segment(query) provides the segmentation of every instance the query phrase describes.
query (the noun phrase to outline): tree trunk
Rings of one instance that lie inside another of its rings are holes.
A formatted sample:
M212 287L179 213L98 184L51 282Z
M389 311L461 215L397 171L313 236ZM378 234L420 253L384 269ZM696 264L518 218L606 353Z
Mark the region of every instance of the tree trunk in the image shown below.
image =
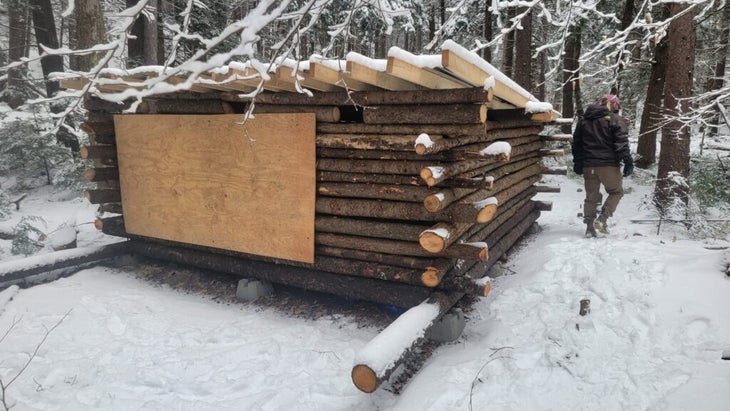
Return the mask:
M10 0L7 2L9 31L8 37L9 43L8 57L10 62L16 62L27 56L27 37L26 32L29 24L28 15L28 6L26 2L22 0ZM27 98L25 90L25 75L26 69L24 66L8 69L6 88L4 97L10 107L14 109L24 104Z
M724 85L724 80L726 69L726 61L730 53L730 2L726 2L724 8L721 23L722 30L716 60L713 76L708 82L707 91L720 90ZM719 127L723 122L720 121L720 116L719 107L716 112L709 121L710 125L708 134L712 136L716 135Z
M487 42L491 41L493 36L493 30L492 26L493 22L493 16L490 10L489 10L491 3L490 1L484 1L483 35L484 40ZM491 47L484 47L481 51L481 55L484 60L491 62L492 57L491 52Z
M522 30L518 30L516 34L515 45L515 67L513 79L526 90L532 91L532 48L531 44L532 36L532 13L530 12L521 20ZM528 9L520 7L517 11L518 15L523 13Z
M104 18L101 7L100 0L76 0L74 9L76 24L76 47L79 49L86 49L98 44L102 44L106 42L106 33L104 23ZM83 71L90 71L99 61L101 57L100 53L91 53L86 55L78 56L78 70Z
M514 59L515 37L515 31L514 30L505 34L503 38L503 49L502 72L508 77L512 78L514 70ZM511 19L515 17L515 9L510 7L506 12L505 20L508 21L508 25L512 25Z
M640 168L647 168L656 162L656 151L658 130L661 119L661 113L660 109L664 95L665 75L668 63L668 47L666 35L655 47L653 61L641 118L637 149L638 158L635 165ZM663 5L662 20L666 20L669 16L669 5Z
M579 46L581 39L581 32L578 25L571 27L571 31L566 39L565 52L565 58L563 62L562 108L562 116L568 118L572 118L576 115L577 98L576 91L579 84L579 63L578 59L579 55ZM561 127L564 133L571 133L571 126L568 124Z
M668 61L673 63L667 67L665 89L665 110L670 117L669 121L662 129L662 138L656 184L654 194L654 202L663 213L673 200L678 200L685 204L688 200L688 186L684 184L676 184L672 174L677 172L688 184L689 169L690 130L678 118L687 113L690 109L688 102L682 100L691 96L694 65L696 34L694 18L696 10L691 10L670 24L668 35L669 48L668 53ZM670 14L674 16L684 11L688 6L684 4L674 4L670 4Z
M635 12L635 0L626 0L621 20L621 30L627 29L630 25L634 18ZM611 94L618 95L620 94L621 84L621 74L624 68L623 53L627 51L623 50L621 54L619 54L618 59L619 59L615 77L615 82L610 91Z
M140 13L132 25L130 32L130 36L127 41L127 50L128 54L127 63L127 68L132 68L142 66L144 63L145 37L145 17ZM126 7L129 8L136 6L141 0L126 0Z
M38 45L39 54L44 55L40 45L50 48L59 48L59 43L55 23L53 9L50 0L31 0L33 23L34 23L35 35ZM48 81L48 75L53 72L64 72L63 56L45 56L41 58L41 65L43 74L46 81L46 87L47 97L53 97L59 90L59 85L58 81Z

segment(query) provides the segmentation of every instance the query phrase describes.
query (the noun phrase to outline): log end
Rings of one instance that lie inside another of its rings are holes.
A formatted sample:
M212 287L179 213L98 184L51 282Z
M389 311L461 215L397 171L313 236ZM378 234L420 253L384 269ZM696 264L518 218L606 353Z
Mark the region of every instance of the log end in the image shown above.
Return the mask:
M497 210L497 204L489 204L480 210L477 215L477 223L486 223L492 220L496 214Z
M86 190L85 192L84 190L84 198L87 200L91 202L92 198L92 195L90 191Z
M95 169L88 169L84 171L83 176L83 180L87 182L89 182L93 181L96 173Z
M80 149L79 154L82 159L88 159L89 153L88 147L86 146L81 146Z
M428 287L436 287L441 281L441 277L438 270L433 267L428 267L421 276L421 280L424 285Z
M423 144L416 144L415 146L415 150L416 154L420 155L424 155L428 154L428 148Z
M354 384L357 388L366 393L371 393L375 391L378 386L378 382L377 377L375 373L369 366L363 364L359 364L352 368L351 376Z
M104 224L102 219L98 218L94 221L94 225L97 230L102 231L103 231L103 228Z
M484 262L488 261L489 257L489 255L488 248L484 247L478 254L478 259L483 262Z
M419 243L423 249L429 252L434 253L438 253L444 250L446 246L445 239L440 236L436 233L431 231L427 231L422 233L419 237Z
M483 289L483 294L482 294L485 298L490 293L491 289L491 281L487 281L484 286Z
M482 123L486 123L487 117L487 106L488 105L484 104L482 106L481 104L479 115L481 124Z
M440 196L433 194L426 197L423 202L425 209L430 212L437 212L443 209L443 203Z

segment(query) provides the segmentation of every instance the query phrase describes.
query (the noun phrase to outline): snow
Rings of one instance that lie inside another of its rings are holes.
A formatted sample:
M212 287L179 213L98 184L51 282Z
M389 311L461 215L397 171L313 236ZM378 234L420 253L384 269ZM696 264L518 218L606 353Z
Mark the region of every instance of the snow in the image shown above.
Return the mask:
M484 149L478 153L482 156L490 156L504 154L510 155L511 151L511 145L507 142L495 142L492 143Z
M525 108L525 113L539 113L552 112L553 108L552 104L544 102L540 102L528 101Z
M726 410L730 400L730 362L721 360L722 352L730 350L730 279L722 273L728 250L708 249L705 241L690 239L682 226L663 225L659 235L655 224L632 224L629 220L649 216L642 202L653 187L627 178L625 194L604 238L583 239L584 226L577 215L583 204L582 181L571 176L547 176L545 184L561 186L562 193L540 193L537 199L554 202L553 211L541 213L541 230L510 256L502 275L491 280L491 296L474 302L461 339L438 347L398 396L383 388L372 394L360 393L350 380L351 367L359 361L379 361L382 369L391 358L373 347L374 342L394 353L419 333L434 308L420 308L391 332L409 337L378 337L377 326L365 326L342 314L312 320L302 319L254 303L220 304L208 297L151 285L123 269L95 267L52 282L23 289L12 287L0 292L0 336L19 320L0 344L0 376L5 382L15 375L48 329L69 313L47 339L27 369L6 391L14 410L255 410L467 410L586 410ZM95 209L83 199L45 188L32 191L6 223L11 226L23 215L42 215L51 230L68 221L76 221L79 247L93 247L113 240L97 232L92 225ZM20 257L9 254L10 241L0 239L0 260L5 264ZM591 300L591 311L585 318L578 315L580 299Z
M496 197L488 197L488 198L475 202L471 204L477 209L481 209L489 205L497 205L498 201Z
M443 228L437 228L435 229L429 229L424 231L423 233L432 233L439 237L444 238L442 239L447 239L451 236L448 230Z
M427 133L422 133L416 138L414 146L422 145L427 149L433 146L434 142Z
M429 166L427 167L426 167L430 172L433 178L437 179L444 175L445 169L444 167L436 166Z
M363 364L369 366L377 376L381 376L398 360L402 353L412 345L417 339L422 338L425 334L427 327L435 321L439 314L439 308L438 304L425 302L408 310L387 327L357 353L353 365Z
M447 40L441 46L442 50L449 50L465 60L472 65L477 67L498 81L517 92L528 100L536 102L539 100L503 73L475 53L470 51L452 40ZM485 89L489 88L485 84Z
M387 60L383 59L373 59L355 52L349 52L346 56L346 60L364 66L373 70L381 72L385 72L387 68Z
M394 46L389 49L388 56L404 61L414 66L421 68L442 68L441 55L415 55L409 52Z

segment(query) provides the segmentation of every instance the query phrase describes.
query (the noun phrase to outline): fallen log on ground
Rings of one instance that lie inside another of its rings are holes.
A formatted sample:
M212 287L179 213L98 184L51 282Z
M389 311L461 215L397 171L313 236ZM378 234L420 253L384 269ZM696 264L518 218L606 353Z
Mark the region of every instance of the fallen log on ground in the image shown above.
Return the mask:
M0 263L0 290L14 284L22 284L26 285L49 281L73 273L91 265L97 264L99 261L122 255L128 252L127 240L103 246L77 248L58 251L47 254L32 256L23 259Z
M410 309L401 315L357 353L351 375L354 385L363 392L370 393L374 392L383 382L387 380L396 369L411 356L416 355L415 351L425 340L428 330L464 295L460 293L444 293L439 292L431 294L428 299L417 306Z

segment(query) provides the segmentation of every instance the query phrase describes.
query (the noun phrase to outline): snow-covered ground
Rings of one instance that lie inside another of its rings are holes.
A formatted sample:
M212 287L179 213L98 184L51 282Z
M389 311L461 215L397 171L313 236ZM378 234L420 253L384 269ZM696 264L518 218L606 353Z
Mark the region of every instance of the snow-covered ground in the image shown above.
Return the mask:
M730 410L730 361L721 360L722 351L730 349L730 279L722 273L725 250L708 249L708 241L689 240L681 227L665 226L659 235L655 224L634 224L628 221L647 212L638 208L649 188L628 180L629 192L618 209L608 238L583 239L583 226L577 215L583 202L578 180L558 175L550 183L562 186L562 194L541 194L541 199L554 201L553 211L543 213L539 221L543 229L512 255L504 275L494 280L492 295L475 303L460 341L440 346L398 396L382 388L372 395L360 393L349 380L356 352L378 333L378 326L365 327L345 315L306 320L254 304L220 304L207 297L154 286L121 269L93 268L51 283L20 290L14 287L0 292L0 337L10 330L0 344L0 377L6 385L17 373L50 328L57 324L30 364L5 392L13 410L542 410ZM93 230L94 209L81 199L59 197L47 189L34 192L22 203L21 212L45 217L51 228L70 221L79 228L79 247L109 240ZM591 314L579 317L579 301L590 298ZM2 241L0 259L11 260L8 241Z

